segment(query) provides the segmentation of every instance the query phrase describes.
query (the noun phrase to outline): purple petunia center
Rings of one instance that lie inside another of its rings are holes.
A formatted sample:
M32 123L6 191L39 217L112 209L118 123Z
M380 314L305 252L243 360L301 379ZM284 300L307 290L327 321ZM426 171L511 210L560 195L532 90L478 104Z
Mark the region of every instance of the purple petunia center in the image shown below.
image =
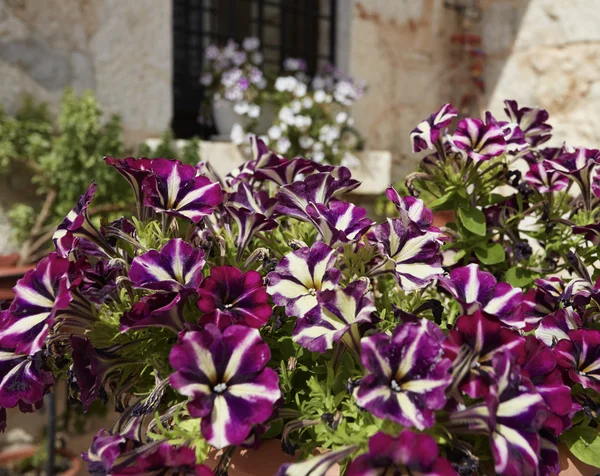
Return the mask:
M391 389L395 392L399 392L402 390L400 384L394 379L395 380L391 380L390 385Z
M222 382L223 383L216 384L213 388L213 392L219 394L221 394L225 392L227 388L227 387L226 383Z

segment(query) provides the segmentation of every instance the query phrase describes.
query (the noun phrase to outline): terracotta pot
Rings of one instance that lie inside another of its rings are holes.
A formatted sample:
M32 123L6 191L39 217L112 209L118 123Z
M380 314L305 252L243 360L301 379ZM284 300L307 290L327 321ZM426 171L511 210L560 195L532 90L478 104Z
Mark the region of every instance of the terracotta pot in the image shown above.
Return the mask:
M257 450L238 449L232 458L228 471L228 476L272 476L276 474L280 466L286 463L293 463L299 456L293 457L283 452L281 448L281 441L277 439L265 440ZM213 470L218 464L223 452L223 450L210 452L208 459L204 462ZM340 476L340 466L336 464L326 472L326 476Z
M560 476L594 476L600 473L600 469L586 464L582 462L572 455L568 448L560 443L558 447L559 451Z
M0 255L0 302L11 299L15 296L12 290L18 280L23 277L26 272L35 267L34 265L20 266L16 266L19 259L19 253L13 253L15 254L4 255Z
M29 446L11 450L0 452L0 467L5 467L10 463L16 463L30 457L34 456L38 449L36 446ZM58 476L77 476L82 468L82 461L79 456L74 455L66 451L59 450L58 453L63 456L69 459L71 464L68 470L58 474Z
M437 211L433 213L433 226L438 228L445 226L449 223L453 223L455 220L455 216L454 211L450 210L446 210L442 211Z

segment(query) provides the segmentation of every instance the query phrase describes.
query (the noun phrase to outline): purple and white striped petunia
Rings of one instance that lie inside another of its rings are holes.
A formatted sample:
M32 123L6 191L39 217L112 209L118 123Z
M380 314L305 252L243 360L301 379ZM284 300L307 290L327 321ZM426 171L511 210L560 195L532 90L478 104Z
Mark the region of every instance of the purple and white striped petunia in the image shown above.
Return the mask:
M339 243L345 243L358 241L374 223L367 216L367 210L350 203L336 200L331 202L328 206L321 204L308 204L306 210L307 214L321 235L324 242L329 245L333 246Z
M526 343L526 362L523 367L523 371L533 384L544 400L549 414L543 426L555 436L559 435L572 424L569 415L573 404L569 387L565 385L560 371L557 367L557 360L554 351L530 334Z
M545 163L534 163L529 165L529 171L525 174L524 179L525 181L540 193L546 193L564 190L568 185L569 181L568 178L554 170L549 169Z
M514 288L510 285L502 282L498 283L492 274L480 270L479 265L472 263L465 267L456 268L452 270L449 277L439 277L439 283L445 289L460 303L464 314L471 314L478 310L482 311L486 314L496 317L506 325L520 329L526 328L527 324L522 317L520 306L524 298L521 288Z
M180 393L191 398L187 405L190 415L196 418L201 418L201 432L206 441L217 449L243 443L251 432L253 425L263 423L271 416L275 404L281 397L277 373L266 366L270 358L270 348L261 338L258 330L243 326L235 325L228 327L222 332L214 325L208 324L201 330L187 332L180 334L178 343L171 349L170 362L175 371L170 378L171 386Z
M153 159L141 158L137 159L132 157L122 159L108 156L104 158L107 165L113 166L130 184L134 192L137 204L143 204L143 199L142 184L144 179L151 174Z
M341 340L347 344L349 348L358 351L358 325L362 323L368 323L373 321L373 314L375 310L373 294L370 289L370 284L368 278L364 278L349 284L344 288L317 292L318 305L303 315L299 315L293 334L293 341L314 352L324 352L332 347L334 342Z
M420 230L427 230L433 224L433 212L427 208L422 200L411 196L402 197L394 187L390 185L386 190L386 197L394 204L405 224L408 224L409 220L417 224Z
M56 253L52 253L39 262L35 269L28 271L23 278L19 280L14 288L15 297L8 310L0 315L0 346L9 349L16 349L16 353L34 354L42 348L45 339L58 311L67 308L71 300L69 277L70 263L68 259L61 258Z
M160 292L142 297L131 309L123 314L120 320L120 331L125 332L129 330L135 330L144 329L150 327L161 327L170 329L177 333L184 329L184 319L183 312L186 301L185 297L178 293L163 293Z
M450 414L449 428L468 433L488 433L489 437L496 473L510 476L537 475L541 443L539 433L547 414L547 410L542 397L531 383L511 361L510 352L506 351L494 355L493 362L495 384L491 385L487 401Z
M272 160L256 169L253 177L260 180L268 180L276 183L277 185L282 186L293 183L299 175L309 173L314 170L314 163L308 159L300 158L295 158L290 160L282 158L276 160Z
M519 109L517 102L513 100L504 101L505 107L505 111L511 122L518 124L525 137L526 142L534 147L537 147L550 139L551 135L552 126L546 123L549 117L547 111L542 109L525 107Z
M88 463L88 471L92 474L111 474L115 462L119 457L124 449L127 439L123 436L119 434L114 435L102 428L94 437L88 451L82 454L82 459Z
M497 124L485 124L481 119L467 118L460 121L459 122L451 140L455 148L476 162L485 161L503 154L506 150L506 141L502 130Z
M538 326L535 331L535 337L548 346L553 347L560 341L564 339L569 339L568 334L570 330L580 329L582 326L582 320L578 313L570 307L563 308L549 314L542 318Z
M424 150L434 148L434 144L440 137L443 130L449 126L452 119L457 116L457 110L450 104L445 104L437 112L433 114L427 119L418 124L416 128L411 132L410 136L412 144L412 149L414 153Z
M330 290L336 287L340 279L340 271L334 267L336 260L336 251L321 242L315 242L311 248L305 247L287 254L282 259L274 271L267 276L268 280L267 292L271 295L276 305L285 306L287 316L301 317L319 304L316 295L318 291Z
M561 340L554 349L557 359L558 366L563 370L566 377L568 377L573 384L579 383L585 388L590 388L600 393L600 331L589 329L577 329L568 332L568 340Z
M183 217L197 223L205 216L211 214L216 206L222 203L222 193L219 184L201 175L197 175L198 171L194 166L183 164L177 160L155 159L152 162L152 174L144 179L142 186L144 197L144 205L173 216Z
M446 402L445 392L452 378L449 372L452 362L442 355L441 346L444 336L439 328L432 322L424 318L415 323L409 322L396 327L391 337L381 333L363 338L361 342L363 364L369 372L354 390L354 396L358 405L381 419L388 419L408 427L414 427L420 430L433 426L435 422L434 410L442 409Z
M459 317L443 344L446 356L453 360L453 371L455 375L455 383L462 384L460 388L473 398L487 395L489 388L488 384L489 376L493 374L492 360L495 354L508 351L519 365L525 361L525 339L516 332L505 327L495 318L485 316L481 311L475 311L474 315L464 315Z
M110 248L106 242L105 238L100 232L91 222L88 215L88 208L94 197L97 187L93 181L84 195L80 196L77 203L57 228L52 237L57 253L60 257L67 258L71 252L77 245L80 239L84 239L90 242L91 246L97 245L105 250Z
M485 114L485 124L495 124L502 130L506 143L508 152L517 152L526 148L527 144L524 133L516 122L498 121L488 110Z
M222 330L231 325L236 324L246 325L253 328L259 328L265 324L272 315L272 308L268 301L269 297L263 283L262 278L258 272L251 270L244 273L238 268L231 266L211 267L211 275L203 280L198 290L198 308L204 313L199 320L201 324L213 323Z
M374 476L399 475L448 476L454 476L458 474L447 459L439 456L439 447L432 436L425 434L419 434L409 430L403 430L396 438L380 431L370 438L368 444L368 452L359 456L349 465L345 476Z
M151 250L133 259L128 275L134 286L142 288L177 292L185 289L196 290L202 279L202 270L205 264L204 253L201 249L194 248L180 238L175 238L166 243L160 251Z
M579 187L583 197L586 209L590 210L592 193L591 188L591 179L593 171L600 162L600 151L595 149L578 148L573 151L564 153L554 160L546 160L543 162L546 167L555 171L574 181Z
M27 356L0 348L0 408L12 408L17 405L24 406L38 406L55 381L52 371L48 369L43 359L42 352Z
M353 453L357 448L357 446L349 446L325 452L317 456L314 456L304 461L293 463L287 463L281 466L275 476L326 476L330 473L329 470L337 463Z
M372 230L372 236L377 244L380 253L388 261L384 264L394 270L397 279L403 290L410 291L424 287L443 273L437 233L421 231L414 222L406 225L399 219L388 219L387 222L376 226Z

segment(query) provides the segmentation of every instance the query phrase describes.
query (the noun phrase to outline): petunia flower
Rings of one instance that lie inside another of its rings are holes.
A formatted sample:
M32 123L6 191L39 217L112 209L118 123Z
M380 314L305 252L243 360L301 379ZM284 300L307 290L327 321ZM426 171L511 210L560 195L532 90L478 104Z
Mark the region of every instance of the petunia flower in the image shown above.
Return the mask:
M499 121L488 111L485 112L485 121L486 125L493 124L497 125L501 129L505 139L507 147L507 151L515 153L522 150L526 149L527 145L523 131L520 129L519 124L515 122Z
M569 330L567 339L559 341L554 349L557 359L558 364L573 384L579 383L585 388L590 388L600 393L600 331L588 329Z
M124 454L119 460L124 460L115 469L114 465L110 474L114 476L139 475L152 475L205 476L213 476L213 472L206 465L196 464L196 456L195 452L192 448L184 446L177 447L173 446L167 441L163 441L158 443L153 442Z
M561 309L549 314L542 318L538 326L535 330L535 337L549 347L554 347L560 341L564 339L568 339L568 334L570 330L580 329L582 326L582 319L576 311L569 307Z
M15 297L7 312L0 312L0 346L9 349L15 349L18 354L34 354L40 350L59 310L67 308L72 298L69 290L70 284L68 275L70 264L69 260L59 257L56 253L52 253L40 261L35 269L28 271L23 278L18 281L14 289Z
M177 333L184 329L184 320L183 311L186 301L185 297L180 293L156 293L142 297L129 311L123 314L120 320L120 331L125 332L132 330L144 329L150 327L161 327L170 329Z
M98 246L98 249L110 254L111 248L102 234L92 223L88 215L88 209L94 197L97 187L93 181L84 195L80 196L77 203L57 228L52 237L58 256L66 259L72 251L78 247L80 240L86 240L91 247Z
M157 211L173 216L186 218L197 224L205 216L210 214L222 201L222 193L219 184L201 175L197 175L197 169L193 166L183 164L177 160L155 159L152 162L152 174L144 179L142 186L144 197L144 205L152 208Z
M276 195L277 202L276 213L305 221L310 221L310 218L306 210L309 204L319 204L327 206L335 198L352 190L360 185L360 182L351 179L349 171L344 167L339 167L340 170L334 169L330 171L317 173L310 175L304 179L282 187L278 191ZM338 178L334 173L340 174ZM349 172L346 175L344 169Z
M241 324L256 328L263 326L272 315L272 308L268 301L269 297L263 283L262 278L258 272L251 270L244 273L238 268L231 266L211 267L211 274L203 280L198 290L198 308L204 313L199 320L201 324L211 323L216 325L222 330L226 327L233 324Z
M285 306L287 316L299 317L304 315L318 304L316 295L318 291L334 289L339 282L341 274L339 270L334 267L336 260L336 251L321 242L316 242L311 248L305 247L287 254L282 259L274 271L267 276L268 282L267 291L278 306Z
M474 263L452 270L449 277L439 277L439 284L451 294L461 305L464 314L471 314L478 310L488 315L496 317L506 325L520 329L529 327L527 322L522 318L519 309L524 297L520 288L513 288L510 284L502 282L498 283L492 274L480 270L479 265Z
M495 318L486 316L479 310L470 315L464 315L459 317L443 344L446 356L453 360L453 372L455 384L460 384L463 391L473 398L486 395L489 391L489 376L493 374L492 360L495 354L509 351L517 363L522 364L525 359L525 339L516 332L503 326L500 321Z
M113 166L129 183L134 191L136 203L138 210L138 215L142 221L144 218L143 210L144 196L142 189L142 184L145 178L152 173L153 163L153 159L143 158L136 159L132 157L123 159L108 156L104 158L107 165Z
M547 111L542 109L525 107L519 109L517 102L513 100L504 101L505 107L505 111L511 122L518 124L520 129L524 132L525 139L532 147L537 147L550 139L551 135L552 126L546 123L549 117Z
M481 119L467 118L460 121L459 122L451 140L455 148L463 153L475 162L485 161L502 154L506 151L506 141L502 129L495 124L485 124Z
M181 333L177 344L172 348L169 360L175 371L170 378L171 386L180 393L191 398L187 405L190 415L195 418L201 418L201 433L208 443L218 449L243 443L251 432L253 425L266 421L271 415L275 404L281 397L277 373L266 366L270 358L270 351L268 346L261 338L258 330L243 326L235 325L228 327L222 332L215 326L208 323L202 330Z
M205 263L204 252L200 249L194 248L180 238L175 238L166 243L160 251L152 250L134 258L129 271L129 277L134 286L142 288L176 292L187 289L194 290L198 287L203 277L202 272Z
M357 448L356 444L334 450L325 452L317 456L311 457L304 461L293 463L285 463L279 468L275 476L327 476L330 472L329 470L337 463L353 453Z
M488 434L494 460L496 473L510 476L535 475L537 471L541 444L539 432L547 415L547 411L542 397L528 379L520 371L519 367L512 363L509 350L495 354L493 361L493 374L495 383L491 385L487 401L450 414L448 426L450 430L468 434L479 433Z
M323 242L331 246L341 243L356 242L363 236L373 223L367 216L367 210L350 203L336 200L327 205L308 203L306 211L311 220L321 235Z
M39 407L45 394L49 391L54 382L53 372L46 366L41 351L31 355L24 355L0 348L0 408L12 408L18 405L22 408L33 407Z
M81 454L82 459L88 463L88 471L92 474L110 474L116 461L124 450L127 439L122 435L109 433L106 429L101 429L94 437L88 451Z
M553 435L558 436L567 428L572 425L569 416L572 406L571 389L564 382L560 371L557 367L557 361L554 351L530 334L526 342L526 361L523 367L523 372L531 381L544 400L547 408L550 413L544 424L545 428L551 431Z
M564 190L568 185L568 178L555 170L549 169L546 164L542 163L529 164L529 171L525 174L524 179L525 181L540 193L546 193Z
M396 438L380 431L370 438L368 444L368 452L357 457L348 467L345 476L384 476L390 474L397 475L410 474L408 475L450 476L458 475L448 460L439 456L439 448L431 435L415 433L409 430L403 430Z
M391 338L385 334L376 334L362 339L361 344L363 365L369 372L354 390L353 394L358 405L382 419L387 419L408 427L415 427L420 430L433 426L435 422L434 410L442 409L446 402L445 391L451 381L450 369L452 362L443 356L440 345L444 338L440 329L433 323L424 318L415 323L409 322L396 327Z
M308 159L300 158L288 159L282 158L278 158L258 167L255 171L254 178L258 179L271 181L280 186L288 185L294 182L298 176L314 171L314 163Z
M433 114L427 119L418 124L416 128L411 132L410 136L412 144L412 149L414 153L424 150L434 148L434 144L439 138L443 130L449 126L453 118L457 116L457 110L450 104L445 104L437 112Z
M73 362L71 388L73 392L78 391L78 398L81 402L85 411L98 397L104 393L104 388L108 381L117 374L119 374L124 365L129 362L125 359L117 356L115 352L111 350L104 350L95 348L89 338L81 335L72 335L69 339L72 351L71 353Z
M424 287L443 273L441 266L441 256L436 233L421 231L414 222L406 225L399 219L388 219L386 223L380 224L372 228L372 236L378 247L380 253L387 261L383 264L393 270L402 289L410 291Z
M545 160L544 164L549 170L553 170L561 174L577 183L581 192L586 210L590 210L592 197L591 184L591 178L593 170L600 162L600 151L594 149L578 148L573 151L564 153L554 160Z
M350 349L358 351L358 325L362 323L369 323L373 321L372 315L376 310L372 293L368 279L364 278L349 284L344 288L321 291L317 293L318 304L306 314L299 315L293 334L293 340L312 351L323 352L332 347L334 342L342 340L347 344Z

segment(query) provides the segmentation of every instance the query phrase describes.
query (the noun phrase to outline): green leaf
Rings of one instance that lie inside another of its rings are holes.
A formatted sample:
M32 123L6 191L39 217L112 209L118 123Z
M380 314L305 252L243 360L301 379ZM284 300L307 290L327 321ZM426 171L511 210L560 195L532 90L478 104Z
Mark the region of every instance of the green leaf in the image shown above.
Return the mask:
M466 229L479 236L485 236L486 232L486 225L485 216L483 212L476 208L473 207L469 208L461 208L457 211L461 222Z
M462 249L457 252L456 253L454 257L454 264L458 263L466 254L466 250Z
M525 287L532 283L536 277L535 273L525 268L513 267L508 270L505 275L505 281L515 287Z
M451 191L434 200L429 203L429 208L430 208L434 211L439 211L444 209L444 206L449 204L452 200L454 196L454 191Z
M561 440L565 443L573 455L583 462L590 465L600 468L600 432L595 428L578 426L565 431L561 436Z
M492 245L485 248L475 248L475 254L480 261L484 264L489 265L497 264L503 262L505 259L505 252L504 248L501 244L497 243Z

